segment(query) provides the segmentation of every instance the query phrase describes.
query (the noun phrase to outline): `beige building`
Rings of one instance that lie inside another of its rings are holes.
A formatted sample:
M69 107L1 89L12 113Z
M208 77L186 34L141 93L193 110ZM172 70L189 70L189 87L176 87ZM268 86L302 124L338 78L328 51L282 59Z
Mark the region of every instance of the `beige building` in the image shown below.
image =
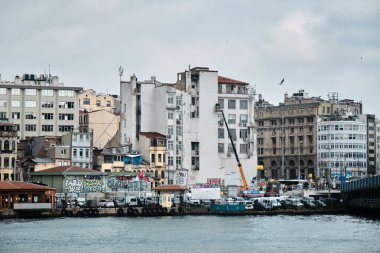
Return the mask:
M15 125L7 122L7 120L2 119L2 122L0 122L0 181L9 180L15 180L14 171L16 171L17 151L17 144L18 138L17 133L17 129ZM17 180L17 174L16 177Z
M81 132L82 131L88 132L91 131L93 132L93 146L99 148L104 148L109 142L117 133L119 129L119 124L120 116L112 113L106 110L102 109L97 111L85 112L81 113L79 120Z
M338 113L339 110L345 110L349 109L355 112L361 113L361 103L356 103L351 100L345 100L339 101L334 97L326 101L318 97L309 97L305 90L301 90L289 97L286 93L283 102L278 106L274 106L263 100L261 96L256 104L256 111L255 118L257 130L257 145L258 165L262 165L264 169L259 176L276 179L283 178L291 179L315 177L317 172L317 116L326 116Z
M117 96L113 95L97 93L94 90L90 89L88 90L84 90L79 96L79 100L80 108L88 112L96 111L101 110L105 110L112 113L117 113L119 110L119 101L117 98Z

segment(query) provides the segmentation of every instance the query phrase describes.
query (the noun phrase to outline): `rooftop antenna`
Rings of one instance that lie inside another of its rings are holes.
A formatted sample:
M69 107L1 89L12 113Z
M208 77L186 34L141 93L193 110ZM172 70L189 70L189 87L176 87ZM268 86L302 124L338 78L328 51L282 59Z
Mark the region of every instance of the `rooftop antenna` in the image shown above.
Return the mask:
M50 67L50 63L49 65L49 75L48 80L50 86L51 84L51 76Z
M121 65L118 69L119 73L120 81L121 84L121 78L123 75L124 70L123 69Z

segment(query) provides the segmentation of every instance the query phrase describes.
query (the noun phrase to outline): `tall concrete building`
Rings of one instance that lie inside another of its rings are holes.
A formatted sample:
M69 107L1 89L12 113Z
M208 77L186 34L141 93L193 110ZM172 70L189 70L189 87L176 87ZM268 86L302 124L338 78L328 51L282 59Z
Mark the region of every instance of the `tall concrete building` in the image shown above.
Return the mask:
M362 177L367 175L367 122L356 115L346 115L336 115L318 118L317 129L317 152L319 176L326 175L330 175L341 179L355 177Z
M349 110L357 114L361 113L362 105L351 100L338 100L337 94L330 95L329 100L324 100L319 97L310 97L303 89L291 96L285 93L284 102L276 106L272 105L263 99L260 95L256 105L256 110L255 117L257 129L257 138L258 164L263 166L264 169L260 176L274 179L285 178L292 179L314 177L320 176L317 173L317 117L329 116L345 110Z
M380 120L377 119L376 122L376 174L380 174Z
M121 82L121 130L121 145L130 143L136 148L140 132L156 132L167 136L167 169L168 183L174 183L185 182L189 184L204 183L210 178L223 178L228 173L238 171L237 164L229 144L228 136L223 124L219 113L215 111L215 105L219 102L227 116L247 179L251 180L255 174L256 161L255 156L253 118L254 107L253 92L248 83L238 81L218 76L218 72L203 68L193 68L178 74L176 84L164 84L156 81L154 77L150 80L140 82L134 75L129 82Z
M367 154L368 152L367 161L367 174L372 175L376 174L376 143L375 145L376 137L376 122L375 115L368 114L359 115L359 117L365 122L366 122L367 127L366 132L367 130Z
M79 92L83 89L80 87L69 87L63 86L63 83L59 83L57 76L50 77L43 75L37 76L33 74L24 74L22 77L16 76L13 82L5 81L0 81L0 118L9 118L12 123L16 125L20 139L36 136L62 136L63 134L71 131L79 126L79 109L78 98Z

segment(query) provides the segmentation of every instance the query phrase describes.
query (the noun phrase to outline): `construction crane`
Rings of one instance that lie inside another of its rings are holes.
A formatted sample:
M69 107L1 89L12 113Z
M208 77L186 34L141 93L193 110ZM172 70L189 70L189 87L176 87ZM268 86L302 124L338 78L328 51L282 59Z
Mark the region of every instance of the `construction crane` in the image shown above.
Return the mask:
M225 123L229 138L233 149L238 166L241 178L242 178L242 184L240 188L242 192L243 192L248 189L248 187L244 172L239 158L229 129L224 113L219 104L216 104L215 107L215 111L220 113L221 111L224 122Z

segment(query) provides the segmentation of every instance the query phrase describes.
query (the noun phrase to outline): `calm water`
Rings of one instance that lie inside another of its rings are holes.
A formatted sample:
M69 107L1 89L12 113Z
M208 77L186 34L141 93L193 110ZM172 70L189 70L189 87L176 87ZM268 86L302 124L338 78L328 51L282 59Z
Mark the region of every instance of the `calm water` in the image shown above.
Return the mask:
M116 217L92 218L65 218L34 220L0 220L0 252L20 252L24 253L45 252L90 252L94 253L117 252L179 252L183 253L194 252L308 252L380 252L380 220L374 220L352 216L344 216L322 215L320 216L253 216L231 217L209 216L160 217L138 218Z

